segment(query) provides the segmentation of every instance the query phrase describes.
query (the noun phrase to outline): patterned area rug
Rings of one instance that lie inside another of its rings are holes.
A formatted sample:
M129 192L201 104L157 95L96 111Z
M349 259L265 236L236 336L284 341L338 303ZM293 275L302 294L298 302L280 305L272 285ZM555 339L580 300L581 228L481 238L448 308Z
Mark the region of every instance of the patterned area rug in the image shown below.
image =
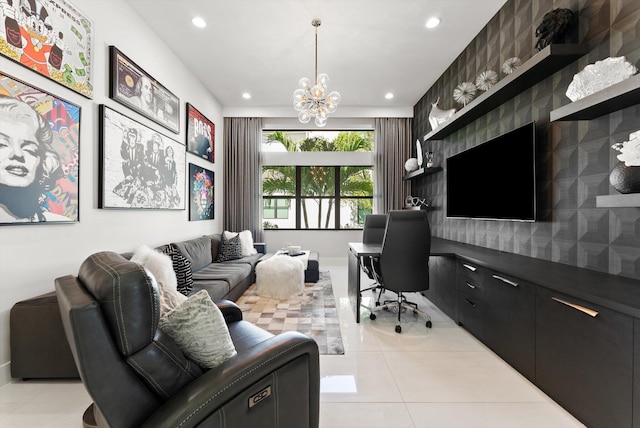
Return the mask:
M320 354L326 355L345 354L340 331L340 325L329 272L320 272L320 280L316 283L306 283L304 291L300 294L285 300L272 299L256 295L254 283L236 302L243 312L243 318L274 334L286 331L297 331L307 335L317 342Z

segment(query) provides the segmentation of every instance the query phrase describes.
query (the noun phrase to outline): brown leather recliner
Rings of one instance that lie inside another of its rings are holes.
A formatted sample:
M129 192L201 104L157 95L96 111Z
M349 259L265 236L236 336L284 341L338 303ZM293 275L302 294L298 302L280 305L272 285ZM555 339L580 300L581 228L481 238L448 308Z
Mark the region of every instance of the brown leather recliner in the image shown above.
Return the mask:
M317 344L305 335L289 332L275 336L243 320L241 310L232 302L219 303L238 354L217 367L204 371L184 356L172 339L159 330L159 298L157 286L141 266L111 252L102 252L90 256L81 266L77 277L65 276L54 280L65 332L82 380L94 403L83 416L86 424L94 417L98 426L115 428L144 427L206 427L317 428L319 423L319 361Z

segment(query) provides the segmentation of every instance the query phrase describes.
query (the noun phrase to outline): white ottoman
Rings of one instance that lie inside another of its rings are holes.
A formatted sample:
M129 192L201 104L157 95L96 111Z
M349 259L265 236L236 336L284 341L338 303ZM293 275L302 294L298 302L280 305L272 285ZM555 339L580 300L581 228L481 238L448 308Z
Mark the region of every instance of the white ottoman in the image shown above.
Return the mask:
M256 266L256 293L261 296L277 299L285 299L295 294L301 293L304 289L304 265L302 261L296 258L285 255L276 255L260 262Z

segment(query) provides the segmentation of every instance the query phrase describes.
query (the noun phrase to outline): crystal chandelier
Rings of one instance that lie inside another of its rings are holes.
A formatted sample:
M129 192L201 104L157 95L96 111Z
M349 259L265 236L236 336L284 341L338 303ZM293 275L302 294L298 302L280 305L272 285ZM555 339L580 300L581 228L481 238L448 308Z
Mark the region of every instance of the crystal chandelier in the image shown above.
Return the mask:
M336 111L337 106L341 100L341 96L337 91L333 91L327 94L327 83L329 79L328 75L323 73L318 76L317 71L318 28L321 24L320 19L313 19L312 24L315 28L315 70L314 74L315 80L313 84L309 78L303 77L299 82L300 88L295 90L293 94L294 103L293 103L295 110L299 112L298 117L301 123L308 123L311 118L315 118L315 124L319 127L324 127L327 122L327 115Z

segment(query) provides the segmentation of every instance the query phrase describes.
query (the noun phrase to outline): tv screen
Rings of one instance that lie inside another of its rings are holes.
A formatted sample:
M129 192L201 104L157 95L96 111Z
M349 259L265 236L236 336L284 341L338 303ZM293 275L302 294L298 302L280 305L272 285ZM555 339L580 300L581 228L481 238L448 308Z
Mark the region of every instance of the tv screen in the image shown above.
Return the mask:
M535 163L535 123L531 122L474 147L452 156L446 160L447 187L446 191L447 207L447 217L495 220L535 221L536 209Z

